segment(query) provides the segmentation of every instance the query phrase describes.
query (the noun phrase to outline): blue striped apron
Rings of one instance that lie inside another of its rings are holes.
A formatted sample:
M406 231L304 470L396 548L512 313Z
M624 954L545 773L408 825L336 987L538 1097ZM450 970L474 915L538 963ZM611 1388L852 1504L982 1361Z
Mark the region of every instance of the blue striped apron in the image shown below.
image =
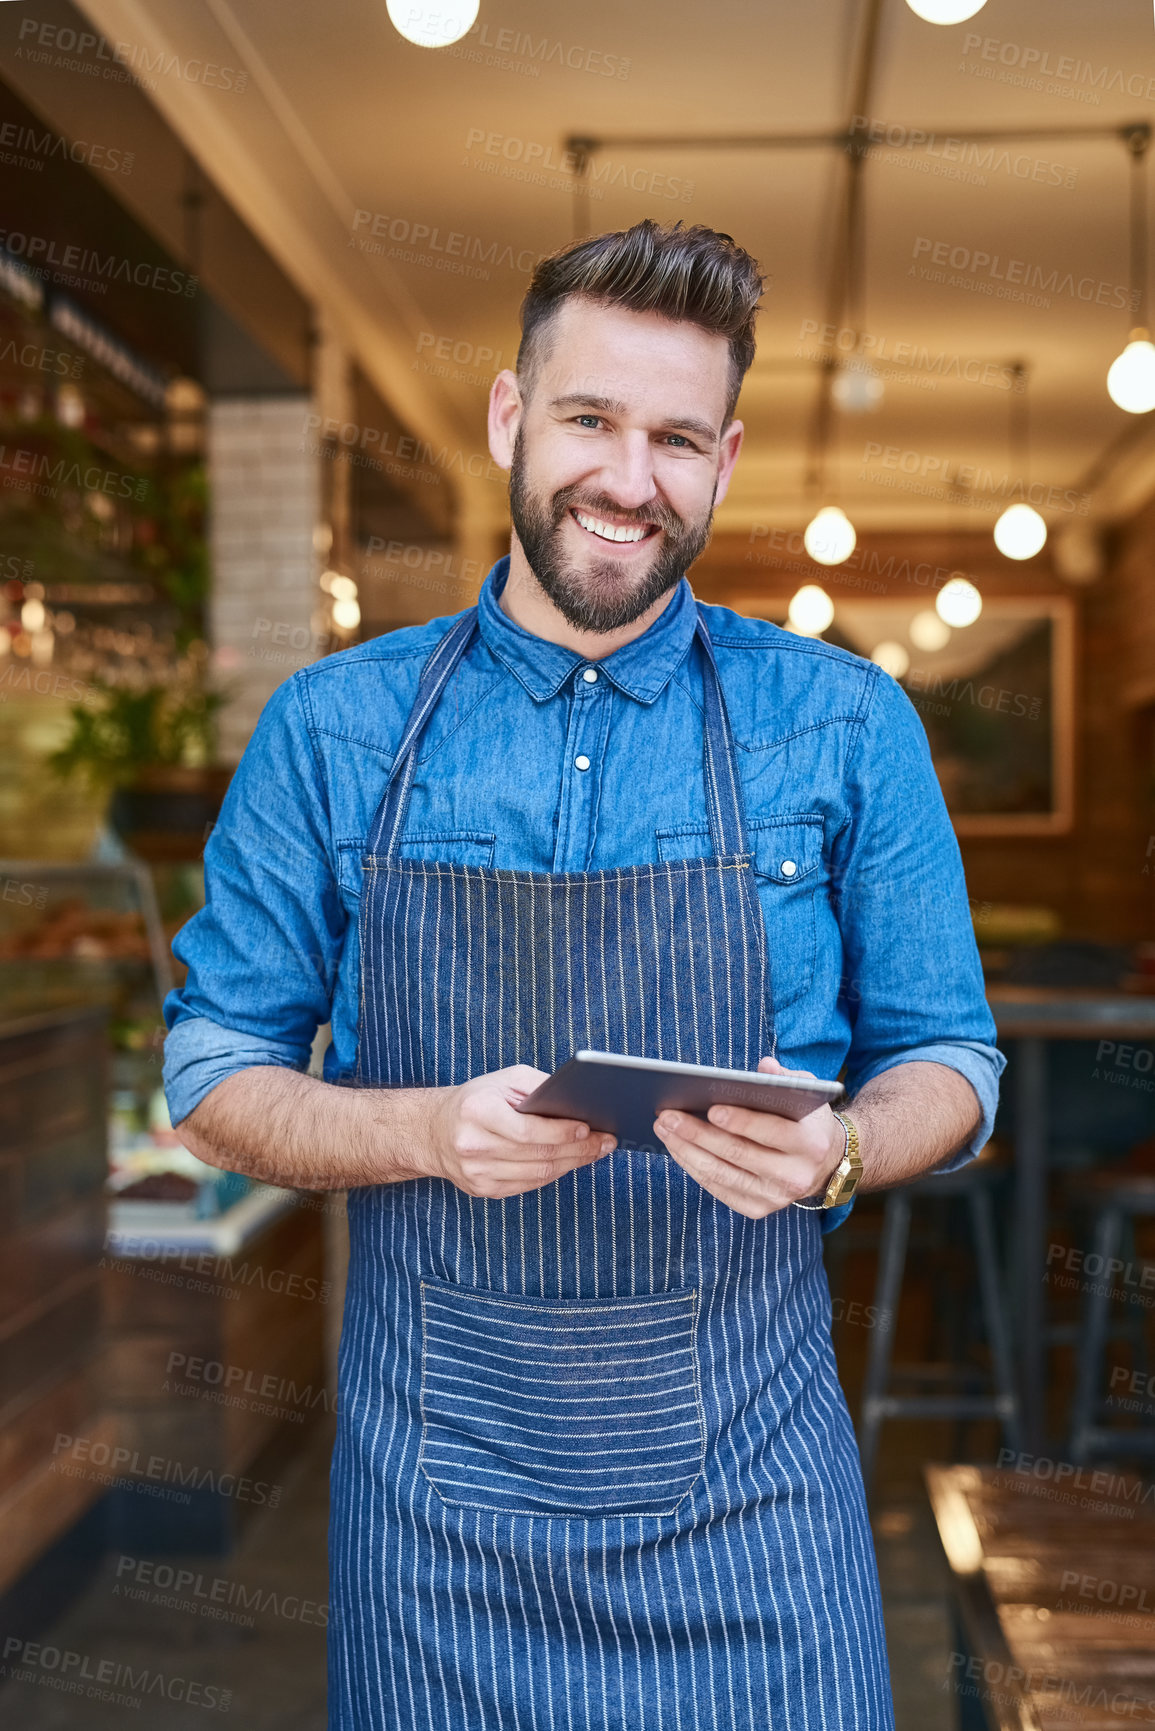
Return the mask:
M658 1147L625 1147L545 1188L504 1201L477 1199L433 1178L350 1192L350 1272L340 1356L339 1431L332 1473L330 1727L353 1731L736 1731L893 1725L876 1573L854 1437L834 1364L818 1215L791 1208L754 1222L718 1203ZM364 855L358 1082L371 1087L445 1086L519 1062L551 1071L581 1046L752 1069L772 1042L766 938L746 837L734 749L704 616L696 625L704 692L704 766L712 857L594 872L547 874L399 858L420 735L477 626L473 609L449 630L429 660Z

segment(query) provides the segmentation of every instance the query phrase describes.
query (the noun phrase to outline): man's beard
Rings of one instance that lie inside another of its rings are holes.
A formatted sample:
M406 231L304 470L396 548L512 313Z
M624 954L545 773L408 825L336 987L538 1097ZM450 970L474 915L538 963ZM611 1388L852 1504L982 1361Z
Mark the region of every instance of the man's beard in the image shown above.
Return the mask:
M510 508L513 525L532 572L546 595L575 629L596 634L608 634L635 622L676 584L709 542L714 506L700 523L687 524L665 504L658 503L642 512L627 513L603 495L584 496L580 484L556 492L548 504L529 489L520 432L514 447L510 479ZM562 526L572 507L592 515L617 520L624 516L634 523L655 523L662 532L656 556L639 575L628 574L617 559L595 559L584 570L567 561L562 544Z

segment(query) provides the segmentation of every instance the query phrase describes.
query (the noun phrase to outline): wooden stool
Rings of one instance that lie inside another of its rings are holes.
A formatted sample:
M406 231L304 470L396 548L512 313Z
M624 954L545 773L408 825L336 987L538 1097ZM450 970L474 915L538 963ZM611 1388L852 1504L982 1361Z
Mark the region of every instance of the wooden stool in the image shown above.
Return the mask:
M859 1429L859 1442L864 1482L869 1490L876 1463L880 1430L884 1419L942 1417L962 1419L994 1416L1001 1421L1007 1446L1020 1449L1020 1412L1013 1374L1011 1345L997 1256L991 1195L995 1174L991 1167L973 1163L953 1173L929 1176L888 1194L885 1209L874 1303L878 1319L870 1342ZM975 1250L981 1307L991 1358L993 1392L975 1394L967 1389L975 1375L960 1364L944 1368L930 1365L892 1366L893 1338L902 1285L913 1202L932 1199L965 1200ZM952 1382L956 1385L945 1393L892 1394L892 1378L917 1384Z
M1072 1462L1081 1463L1101 1454L1155 1454L1155 1424L1149 1420L1136 1426L1099 1425L1101 1381L1109 1332L1133 1334L1138 1368L1146 1368L1144 1311L1137 1312L1132 1328L1112 1328L1111 1313L1115 1274L1125 1274L1126 1260L1120 1253L1129 1245L1134 1254L1133 1224L1136 1219L1155 1216L1155 1172L1152 1168L1155 1143L1146 1143L1136 1150L1126 1169L1086 1174L1072 1190L1073 1196L1088 1205L1094 1214L1093 1249L1085 1260L1084 1271L1088 1282L1077 1350L1075 1392L1072 1405L1069 1450ZM1085 1268L1092 1257L1098 1258L1095 1275Z

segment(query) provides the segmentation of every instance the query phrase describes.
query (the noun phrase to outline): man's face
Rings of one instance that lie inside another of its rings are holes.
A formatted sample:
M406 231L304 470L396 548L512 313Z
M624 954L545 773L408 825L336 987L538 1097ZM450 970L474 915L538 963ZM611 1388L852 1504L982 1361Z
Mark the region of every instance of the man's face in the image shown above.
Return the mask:
M509 411L504 430L512 438L510 500L514 531L538 583L570 624L581 631L609 633L632 623L672 588L708 543L715 500L723 495L742 438L738 422L722 433L729 383L728 342L689 324L573 298L565 302L541 335L537 369L528 399Z

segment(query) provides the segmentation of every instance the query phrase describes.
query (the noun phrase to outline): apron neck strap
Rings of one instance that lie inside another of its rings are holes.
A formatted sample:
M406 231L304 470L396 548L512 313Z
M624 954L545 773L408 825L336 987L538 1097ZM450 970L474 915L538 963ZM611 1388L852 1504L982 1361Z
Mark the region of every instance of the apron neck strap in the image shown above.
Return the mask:
M397 854L410 796L420 737L452 674L471 641L477 626L477 611L475 607L468 610L438 643L423 668L416 697L393 761L383 797L377 809L367 844L367 853L377 856Z
M704 771L707 812L714 852L718 857L749 853L744 811L733 739L713 647L702 603L696 602L696 635L703 654Z
M448 683L477 630L477 608L468 610L437 644L422 670L418 691L390 771L389 777L368 837L367 852L377 857L397 855L406 816L421 736ZM701 604L697 603L696 637L703 654L704 762L706 803L713 851L719 857L748 853L745 821L733 741L712 644Z

